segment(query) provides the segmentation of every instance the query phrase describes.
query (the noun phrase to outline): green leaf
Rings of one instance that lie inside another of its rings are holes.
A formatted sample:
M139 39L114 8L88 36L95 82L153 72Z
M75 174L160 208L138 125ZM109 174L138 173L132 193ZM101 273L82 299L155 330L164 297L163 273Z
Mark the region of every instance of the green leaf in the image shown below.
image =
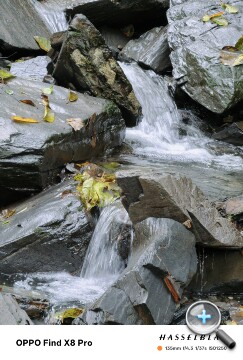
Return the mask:
M77 93L73 92L74 91L69 91L68 97L68 101L70 102L74 102L78 100L78 96Z
M46 37L34 36L34 38L38 45L41 49L47 52L51 49L51 45L50 40L45 38Z
M47 88L43 88L42 91L43 94L48 95L52 94L53 92L53 85L51 85L51 86Z
M14 91L10 89L7 89L6 88L5 93L9 95L13 95L14 93Z
M222 6L226 11L227 12L231 14L233 14L238 13L239 9L236 7L229 4L223 3L222 2Z
M84 310L81 308L71 308L64 311L64 312L60 314L60 319L61 317L62 323L65 319L70 318L74 319L76 318L83 313Z
M238 50L243 51L243 36L241 36L235 45L235 46Z
M15 77L14 75L7 71L2 69L0 69L0 78L4 80L8 80L9 79Z
M99 165L104 168L108 170L114 170L121 166L118 162L110 162L106 163L100 163Z
M220 26L228 26L228 21L224 18L220 17L222 18L213 18L211 21L215 23Z
M203 22L208 22L210 20L210 16L208 15L204 15L202 19Z

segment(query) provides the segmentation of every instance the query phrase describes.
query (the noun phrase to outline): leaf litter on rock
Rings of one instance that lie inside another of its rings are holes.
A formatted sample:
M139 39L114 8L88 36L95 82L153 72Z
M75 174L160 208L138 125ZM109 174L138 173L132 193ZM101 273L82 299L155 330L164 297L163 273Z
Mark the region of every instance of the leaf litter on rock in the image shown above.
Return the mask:
M55 120L55 115L52 111L49 103L49 99L47 95L43 94L41 95L42 99L42 102L44 106L44 114L43 118L46 122L53 123Z
M38 36L34 36L34 38L38 45L41 49L47 52L51 49L51 45L50 40L44 37Z
M236 42L235 46L230 46L232 45L226 46L224 46L220 52L220 58L221 62L225 65L235 67L233 66L238 66L243 64L243 52L242 54L243 48L243 36L241 36L239 40Z
M80 118L70 118L65 121L76 131L79 131L81 129L85 126L85 122Z
M22 117L18 116L12 116L12 120L16 122L23 123L39 123L39 121L35 119L31 118Z
M33 101L28 99L24 100L26 99L22 100L18 100L21 102L28 105L35 107L35 105Z

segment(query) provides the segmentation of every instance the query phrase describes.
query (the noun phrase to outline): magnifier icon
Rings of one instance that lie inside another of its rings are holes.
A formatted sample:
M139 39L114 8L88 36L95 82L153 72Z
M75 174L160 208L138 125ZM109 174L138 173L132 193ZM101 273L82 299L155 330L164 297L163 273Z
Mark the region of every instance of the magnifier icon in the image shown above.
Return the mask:
M204 335L210 334L215 332L217 336L229 349L233 349L237 343L233 339L222 330L218 329L220 325L221 321L221 314L217 306L212 303L208 301L199 301L192 304L188 309L186 315L186 324L190 330L197 334Z

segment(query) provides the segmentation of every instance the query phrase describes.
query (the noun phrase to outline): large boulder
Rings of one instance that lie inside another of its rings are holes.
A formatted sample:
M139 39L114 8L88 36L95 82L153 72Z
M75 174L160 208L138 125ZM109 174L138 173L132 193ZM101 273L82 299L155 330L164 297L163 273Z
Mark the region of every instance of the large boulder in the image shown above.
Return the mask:
M0 292L0 325L31 325L33 324L29 317L28 316L25 311L20 308L16 300L9 294L1 294Z
M186 222L185 225L193 231L199 244L209 247L224 247L239 248L243 247L243 236L229 220L221 215L214 204L209 201L203 193L189 178L178 176L134 175L129 176L129 172L124 171L117 174L117 180L119 185L122 189L125 197L124 202L133 223L137 223L149 217L164 218L170 218L182 223Z
M100 33L84 15L76 15L71 23L63 43L53 74L59 83L67 86L71 83L79 90L89 90L93 95L102 97L114 101L120 107L127 122L135 125L139 120L141 116L141 107L136 98L131 85L120 67L114 58L111 51L105 43L104 39Z
M234 46L242 34L243 18L242 16L243 8L242 2L238 1L230 2L238 7L239 11L237 14L230 14L226 12L224 16L229 22L229 26L219 26L211 21L203 22L202 17L206 14L213 14L223 10L220 2L208 0L204 1L194 0L189 0L185 2L179 1L178 5L173 6L168 10L167 15L169 23L168 36L168 41L172 51L171 56L171 60L173 67L173 74L184 91L193 99L211 111L217 113L222 113L231 108L243 99L243 65L232 67L223 65L220 60L220 50L225 46Z
M85 212L79 199L75 193L75 185L73 180L69 180L57 185L22 203L14 209L15 213L7 219L0 222L0 277L26 273L53 271L65 271L75 274L80 271L88 245L92 235L92 227L86 216Z
M172 65L169 58L170 50L168 45L167 36L167 27L157 27L150 30L141 36L137 39L129 41L120 54L120 58L126 60L131 59L137 61L141 65L150 68L156 72L162 72Z
M0 21L0 50L11 52L16 49L25 51L28 50L39 50L39 47L34 38L34 36L40 36L49 38L50 32L48 28L38 14L31 0L26 0L23 7L23 1L19 0L5 0L1 2Z
M194 235L187 230L181 224L170 219L160 219L150 218L143 221L135 226L135 239L132 246L132 250L127 267L116 282L89 308L81 318L75 321L75 324L124 324L128 325L141 324L169 324L173 317L178 302L184 288L190 281L196 270L197 260ZM171 290L174 286L174 298Z
M38 81L30 81L16 78L1 86L0 94L2 106L0 110L0 147L1 151L0 158L0 193L4 195L6 189L22 192L33 192L38 191L55 181L64 163L86 160L101 154L105 151L121 144L125 134L125 123L118 108L112 103L103 99L91 97L87 95L79 94L76 102L68 102L68 90L54 85L53 93L49 97L50 105L55 115L55 120L52 124L43 120L44 110L41 98L42 88L49 86ZM40 123L18 123L11 120L13 115L37 119ZM83 127L76 131L66 122L70 118L77 118L83 120ZM22 99L33 101L36 107L20 102ZM13 96L5 92L13 91Z

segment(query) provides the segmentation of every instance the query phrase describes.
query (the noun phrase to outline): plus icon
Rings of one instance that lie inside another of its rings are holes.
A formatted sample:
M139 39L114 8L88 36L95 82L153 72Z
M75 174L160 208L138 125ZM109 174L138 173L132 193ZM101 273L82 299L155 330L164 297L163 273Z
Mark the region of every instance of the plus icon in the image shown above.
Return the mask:
M210 314L206 314L206 310L202 310L202 314L198 315L197 314L197 318L201 320L204 325L206 324L207 319L211 319L211 315Z

